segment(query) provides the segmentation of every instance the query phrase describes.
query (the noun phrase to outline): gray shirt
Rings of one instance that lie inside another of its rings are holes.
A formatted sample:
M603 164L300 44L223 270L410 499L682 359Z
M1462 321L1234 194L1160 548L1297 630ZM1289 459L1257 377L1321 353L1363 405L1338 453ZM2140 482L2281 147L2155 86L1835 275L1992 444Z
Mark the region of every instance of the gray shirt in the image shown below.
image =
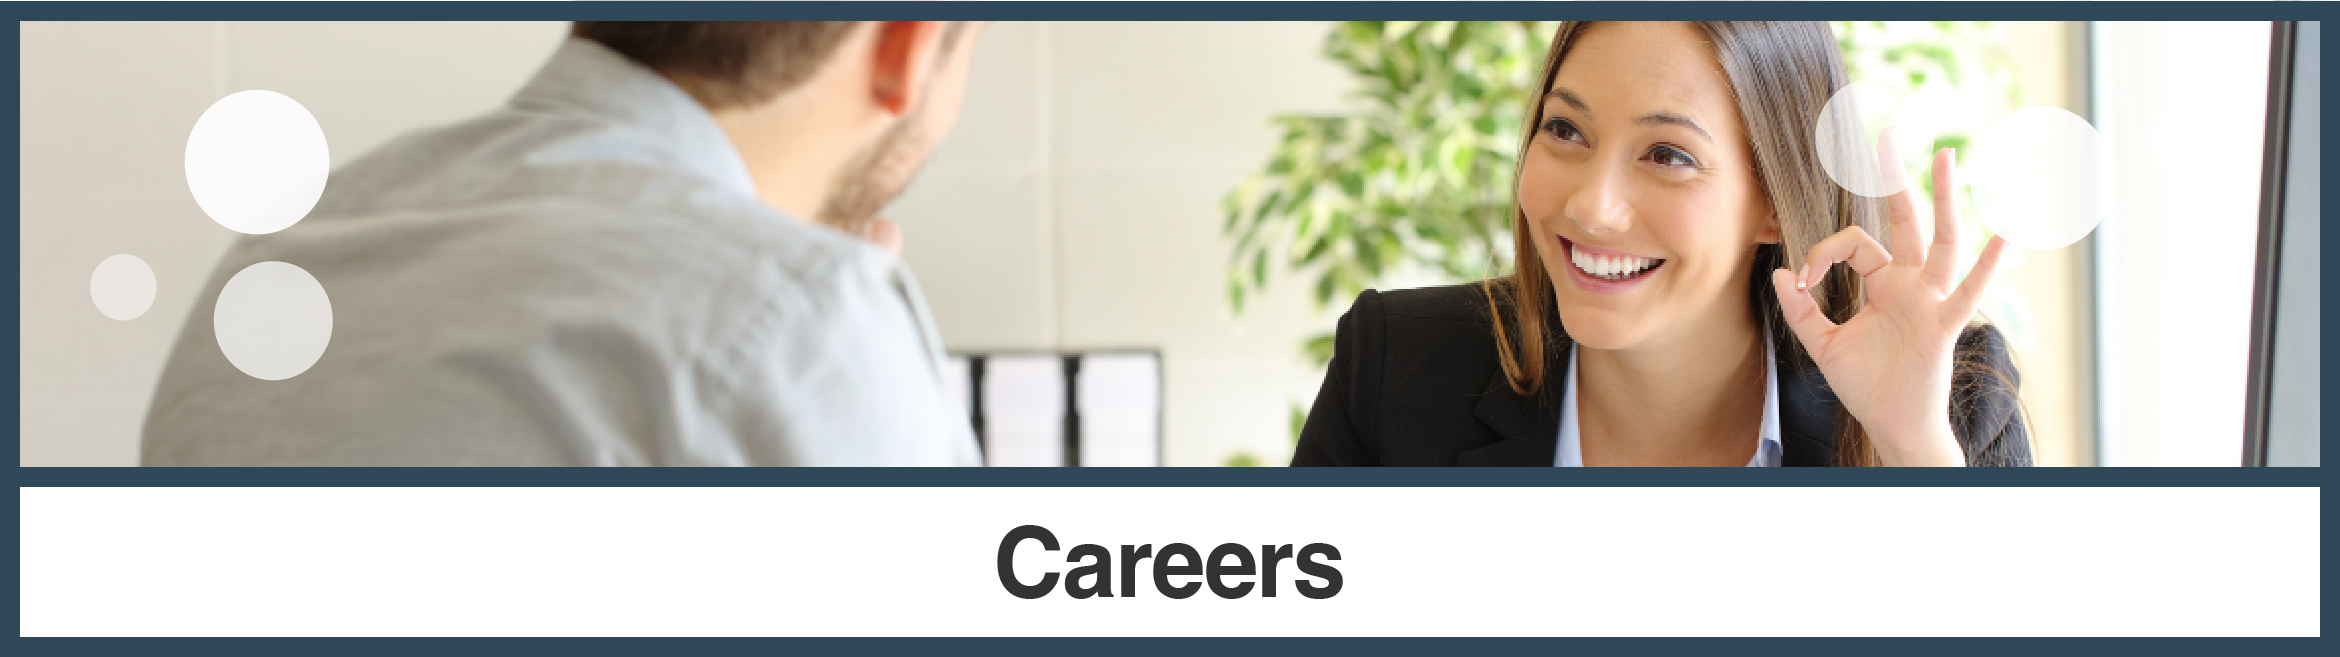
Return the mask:
M143 462L148 465L979 465L966 416L946 394L941 345L916 284L899 260L849 235L785 215L756 199L746 167L710 115L667 79L595 43L571 38L505 108L468 121L404 136L332 173L323 198L304 221L276 234L245 237L230 250L206 286L169 359L144 429ZM264 382L234 368L214 340L212 312L222 286L244 266L265 261L289 262L313 274L329 294L334 319L330 345L309 371L288 379Z

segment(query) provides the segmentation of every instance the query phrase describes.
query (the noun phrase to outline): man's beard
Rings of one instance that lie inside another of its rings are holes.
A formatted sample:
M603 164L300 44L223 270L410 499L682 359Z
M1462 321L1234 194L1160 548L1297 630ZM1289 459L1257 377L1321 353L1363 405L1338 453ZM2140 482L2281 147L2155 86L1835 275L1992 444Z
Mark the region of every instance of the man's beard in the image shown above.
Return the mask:
M818 222L859 234L882 208L900 195L924 161L918 150L923 135L918 130L924 122L925 105L921 103L873 143L855 155L842 170L842 174L831 187L817 216Z

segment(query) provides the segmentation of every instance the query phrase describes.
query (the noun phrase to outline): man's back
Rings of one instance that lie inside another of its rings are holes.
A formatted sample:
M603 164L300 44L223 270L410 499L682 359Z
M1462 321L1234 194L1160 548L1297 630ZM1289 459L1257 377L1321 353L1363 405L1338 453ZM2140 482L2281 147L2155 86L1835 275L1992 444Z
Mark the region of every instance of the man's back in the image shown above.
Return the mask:
M507 108L464 123L405 136L337 171L308 219L280 233L244 238L228 253L200 298L166 368L145 428L144 462L149 465L633 465L976 464L976 451L964 417L944 393L939 343L913 280L894 258L847 235L788 217L755 199L753 184L719 127L680 88L594 43L571 40ZM323 356L305 373L280 381L262 381L235 370L216 346L210 315L226 279L247 265L284 261L309 271L331 296L334 335Z

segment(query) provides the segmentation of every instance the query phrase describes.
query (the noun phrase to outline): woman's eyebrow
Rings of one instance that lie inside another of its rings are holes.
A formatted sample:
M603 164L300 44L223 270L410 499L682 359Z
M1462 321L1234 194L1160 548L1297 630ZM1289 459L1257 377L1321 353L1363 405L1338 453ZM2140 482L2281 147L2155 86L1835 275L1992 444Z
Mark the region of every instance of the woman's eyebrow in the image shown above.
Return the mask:
M1642 116L1636 121L1641 124L1660 125L1672 124L1687 127L1697 132L1711 143L1713 140L1712 136L1693 120L1685 116L1666 112L1656 112Z
M1593 114L1588 105L1578 96L1570 90L1555 86L1547 94L1547 98L1556 98L1590 118Z
M1680 125L1691 129L1712 143L1713 137L1695 121L1685 116L1669 112L1660 111L1647 114L1637 120L1637 123L1655 125ZM1574 92L1563 87L1553 86L1545 97L1558 99L1589 118L1593 118L1594 114L1587 104Z

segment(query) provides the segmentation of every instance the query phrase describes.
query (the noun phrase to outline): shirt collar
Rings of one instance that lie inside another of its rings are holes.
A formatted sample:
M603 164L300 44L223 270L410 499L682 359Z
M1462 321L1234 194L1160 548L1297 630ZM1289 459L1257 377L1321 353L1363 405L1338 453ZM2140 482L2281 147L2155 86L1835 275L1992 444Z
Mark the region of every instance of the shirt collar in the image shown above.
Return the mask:
M557 48L552 57L508 103L517 110L588 117L616 124L638 135L666 165L753 197L756 189L745 165L726 133L693 97L662 75L592 40L571 36Z
M1570 345L1564 381L1566 386L1563 393L1558 442L1555 452L1555 467L1582 467L1580 427L1577 413L1578 399L1577 355L1581 345Z
M1777 367L1773 343L1767 326L1764 337L1765 355L1765 381L1758 449L1747 465L1751 467L1777 467L1781 465L1783 452L1779 419ZM1578 353L1581 346L1571 345L1565 377L1566 387L1563 394L1558 443L1555 453L1555 465L1561 467L1582 467L1581 440L1578 416Z
M1758 451L1749 466L1779 467L1782 461L1783 445L1780 424L1777 362L1773 340L1767 326L1763 342L1765 346L1765 375L1763 408L1759 436L1760 440Z

